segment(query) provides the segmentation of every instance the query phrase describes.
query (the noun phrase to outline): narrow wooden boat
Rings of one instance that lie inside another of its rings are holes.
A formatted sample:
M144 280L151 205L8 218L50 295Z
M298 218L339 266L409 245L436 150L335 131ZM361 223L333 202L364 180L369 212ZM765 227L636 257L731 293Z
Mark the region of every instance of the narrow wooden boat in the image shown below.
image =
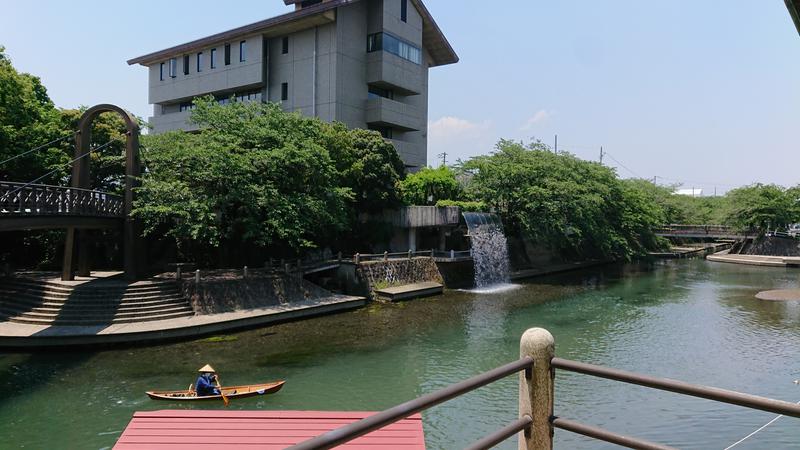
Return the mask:
M260 384L237 386L228 386L221 389L225 396L229 399L241 398L262 395L272 394L278 392L286 382L283 380ZM223 397L220 395L204 396L198 396L194 390L177 390L173 391L146 391L147 395L152 399L164 400L181 401L219 400Z

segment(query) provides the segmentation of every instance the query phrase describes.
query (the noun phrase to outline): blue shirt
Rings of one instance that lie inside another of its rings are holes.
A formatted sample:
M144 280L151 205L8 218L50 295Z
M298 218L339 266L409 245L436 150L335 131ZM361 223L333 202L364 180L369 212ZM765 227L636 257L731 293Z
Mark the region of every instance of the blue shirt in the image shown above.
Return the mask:
M215 384L212 380L212 374L205 373L199 376L196 382L196 391L198 396L204 396L219 395L220 393L219 389L217 389Z

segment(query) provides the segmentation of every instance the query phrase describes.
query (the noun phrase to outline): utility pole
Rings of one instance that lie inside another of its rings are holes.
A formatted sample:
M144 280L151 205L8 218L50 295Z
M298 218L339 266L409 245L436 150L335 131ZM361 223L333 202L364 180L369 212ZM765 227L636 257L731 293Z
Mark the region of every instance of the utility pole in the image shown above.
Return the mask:
M600 163L602 166L603 162L603 159L604 155L603 146L601 146L600 149Z
M653 179L653 184L656 185L657 185L657 180L658 176L654 176Z
M436 156L442 158L442 165L445 166L446 166L446 160L447 154L448 153L444 152Z
M555 140L554 153L557 154L558 154L558 138L557 133L555 136Z

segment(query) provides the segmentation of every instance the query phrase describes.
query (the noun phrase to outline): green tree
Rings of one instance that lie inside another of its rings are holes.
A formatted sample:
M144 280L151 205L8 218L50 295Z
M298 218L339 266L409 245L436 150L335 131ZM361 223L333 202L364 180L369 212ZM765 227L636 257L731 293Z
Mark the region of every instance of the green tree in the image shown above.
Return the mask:
M405 180L400 183L399 188L403 201L409 205L435 205L440 201L455 201L460 200L463 195L463 191L460 185L456 179L456 173L444 164L436 168L425 167L418 172L407 176Z
M149 170L143 181L133 213L144 221L146 234L170 236L186 251L218 247L222 244L231 248L275 248L294 253L336 240L356 222L358 207L383 208L398 200L393 184L402 177L402 165L394 149L375 133L347 130L341 125L330 124L294 113L286 113L276 104L235 102L222 106L211 97L196 100L191 119L201 127L198 133L174 132L148 136L143 139Z
M5 52L5 48L0 45L0 162L61 137L69 137L71 132L62 130L59 121L59 113L53 104L39 78L16 70ZM28 182L54 169L64 167L69 158L57 144L20 157L3 165L0 169L0 179L9 181ZM61 170L39 182L45 183L57 183L65 177L69 170Z
M475 157L463 164L463 170L473 174L467 192L474 198L484 202L501 214L509 232L520 232L566 255L583 257L628 258L661 244L653 234L653 228L663 221L663 213L648 197L620 182L613 170L597 163L584 161L565 153L555 154L544 144L538 141L527 144L501 139L492 155Z
M761 230L782 228L792 223L800 221L800 204L798 200L800 187L788 189L772 184L767 185L761 184L756 184L729 191L726 197L727 206L726 217L726 222L741 229L756 229Z

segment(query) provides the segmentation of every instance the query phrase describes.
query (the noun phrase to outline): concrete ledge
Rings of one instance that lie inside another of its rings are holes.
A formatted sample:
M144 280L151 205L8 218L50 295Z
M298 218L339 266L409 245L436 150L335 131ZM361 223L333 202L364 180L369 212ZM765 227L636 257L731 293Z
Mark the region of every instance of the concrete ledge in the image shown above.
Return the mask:
M793 257L754 255L729 254L722 252L706 256L707 261L720 262L738 264L771 267L796 267L800 266L800 258Z
M756 294L756 298L760 300L769 301L800 301L800 289L787 289L785 290L777 290L763 291Z
M384 299L391 301L398 301L435 295L439 295L443 293L443 284L432 282L423 282L376 290L375 292L378 297Z
M23 348L36 348L78 346L100 346L107 345L153 343L159 341L190 339L221 332L250 328L356 309L366 305L366 298L337 296L329 299L303 302L259 309L147 322L92 326L45 326L6 322L0 322L0 347Z

